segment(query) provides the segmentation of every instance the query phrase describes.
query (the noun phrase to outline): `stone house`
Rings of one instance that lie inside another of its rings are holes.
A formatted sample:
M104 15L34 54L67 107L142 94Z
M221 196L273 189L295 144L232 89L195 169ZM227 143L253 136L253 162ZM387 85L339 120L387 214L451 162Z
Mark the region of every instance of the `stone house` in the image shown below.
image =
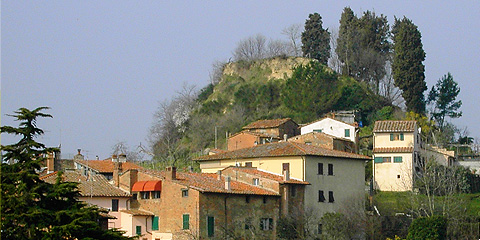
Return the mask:
M170 168L165 171L160 171L141 169L132 169L119 176L119 188L130 189L134 197L131 203L131 208L122 212L122 220L127 219L128 223L122 224L122 229L130 232L134 230L141 235L140 239L207 239L227 236L248 239L252 238L269 239L276 239L276 226L281 213L282 206L288 211L286 205L294 207L291 201L297 201L296 196L303 196L303 186L309 183L295 180L283 181L281 176L273 177L266 173L260 176L254 177L258 172L254 169L248 169L244 171L240 169L228 169L214 173L189 173L177 172L175 168ZM289 191L292 185L298 186L296 190L296 195L281 202L281 196ZM255 186L253 178L258 179ZM144 224L136 219L143 219ZM271 184L276 181L277 185Z
M321 132L312 132L304 134L295 136L288 139L288 141L306 144L307 145L311 145L325 148L333 150L343 151L345 152L356 153L357 148L355 143L350 140L343 138L338 137Z
M230 166L240 166L255 167L260 170L278 174L288 171L291 178L311 183L305 187L304 206L305 210L318 216L318 220L325 213L338 211L356 199L363 198L365 191L365 183L364 174L365 161L372 159L367 156L323 148L311 145L293 142L279 142L247 148L214 155L204 155L194 160L199 162L202 172L207 173L214 173Z
M273 137L264 133L247 131L243 131L233 135L228 138L228 144L227 148L230 152L231 151L239 149L246 148L261 144L265 144L275 142L282 140L278 137Z

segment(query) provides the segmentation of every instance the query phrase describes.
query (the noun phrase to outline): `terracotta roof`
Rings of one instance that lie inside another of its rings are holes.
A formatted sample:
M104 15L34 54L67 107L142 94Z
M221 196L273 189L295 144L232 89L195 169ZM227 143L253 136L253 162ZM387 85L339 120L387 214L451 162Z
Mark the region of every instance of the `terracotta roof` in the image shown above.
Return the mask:
M373 151L375 153L413 153L414 149L413 147L385 147L383 148L374 148Z
M106 159L104 160L73 160L76 162L82 165L86 166L99 172L100 173L113 173L114 167L114 162L110 159ZM131 162L123 162L122 165L122 171L125 171L131 169L141 169L142 167Z
M130 197L130 194L119 189L110 184L104 176L100 174L92 175L88 178L77 171L68 171L63 173L62 177L63 181L68 182L75 182L79 183L78 186L81 196L88 197L92 196L101 197ZM39 178L47 182L52 183L52 184L56 182L58 171Z
M281 138L262 133L249 131L248 130L244 130L244 131L239 132L229 137L230 138L234 137L241 134L248 134L259 137L264 138L268 138L281 139Z
M136 216L154 216L154 214L150 212L142 210L136 209L130 209L126 210L120 210L120 212L122 212Z
M234 168L236 172L237 171L246 173L250 175L258 176L264 178L279 182L279 183L298 184L307 185L311 184L305 181L304 181L291 178L287 181L285 181L283 175L278 174L264 171L253 167L243 167L231 166L224 169L224 170L228 168Z
M374 127L373 132L411 132L415 131L416 121L392 121L388 120L390 121L376 121Z
M230 190L225 190L225 177L222 177L222 181L217 179L218 175L214 173L189 173L177 172L176 179L172 181L183 186L194 189L203 193L205 192L210 193L240 194L245 195L264 195L279 196L279 194L273 191L268 190L255 186L243 183L237 181L231 180L231 186ZM164 179L165 171L160 171L144 169L140 171L158 178Z
M277 127L289 121L294 121L290 119L292 118L285 118L283 119L262 120L259 120L252 123L242 128L245 129L251 129L268 128L272 128Z
M193 160L203 161L214 160L231 159L248 158L269 157L292 156L317 156L330 157L347 158L364 160L371 158L367 156L335 150L332 150L316 146L293 142L280 142L276 143L264 144L242 149L214 155L207 155L201 156Z

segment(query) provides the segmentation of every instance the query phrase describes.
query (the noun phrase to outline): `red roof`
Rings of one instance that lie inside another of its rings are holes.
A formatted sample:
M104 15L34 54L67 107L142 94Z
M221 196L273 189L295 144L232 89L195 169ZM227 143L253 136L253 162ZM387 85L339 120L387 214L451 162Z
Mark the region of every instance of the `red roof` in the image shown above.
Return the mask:
M245 130L240 132L233 134L235 135L233 135L228 138L232 138L241 134L247 134L258 137L262 138L266 138L281 139L278 137L274 137L263 133L248 131L249 130Z
M370 157L363 155L328 149L316 146L293 142L279 142L277 143L263 144L248 148L241 149L213 155L206 155L199 157L193 160L201 161L231 159L247 158L270 157L293 156L319 156L328 157L347 158L363 160L370 159Z
M412 147L384 147L382 148L374 148L373 151L375 153L413 153L414 148Z
M247 173L247 174L261 177L282 183L296 184L309 185L309 183L305 181L295 179L291 178L287 181L285 181L283 175L272 173L257 169L258 168L248 167L244 167L230 166L224 169L224 170L228 168L234 168L236 172L237 171Z
M132 187L132 192L151 191L161 191L161 186L162 182L160 181L137 181Z
M231 194L254 195L264 195L279 196L279 194L273 191L261 188L260 187L247 184L232 180L231 179L230 186L230 190L225 189L225 177L222 177L221 180L218 180L218 175L214 173L191 173L177 172L176 179L171 181L176 183L196 190L203 193L220 193ZM139 170L152 176L162 179L164 179L165 175L165 171L160 171L143 169L144 170Z
M389 120L387 121L376 121L374 127L373 132L411 132L415 131L416 121L393 121Z
M75 160L75 162L88 167L97 171L100 173L113 173L114 167L114 162L110 159L107 159L103 160ZM142 167L131 162L122 162L122 171L125 171L131 169L141 169Z
M283 124L289 121L294 121L290 119L292 118L285 118L283 119L262 120L259 120L252 123L242 128L245 129L250 129L269 128L273 128L278 127Z

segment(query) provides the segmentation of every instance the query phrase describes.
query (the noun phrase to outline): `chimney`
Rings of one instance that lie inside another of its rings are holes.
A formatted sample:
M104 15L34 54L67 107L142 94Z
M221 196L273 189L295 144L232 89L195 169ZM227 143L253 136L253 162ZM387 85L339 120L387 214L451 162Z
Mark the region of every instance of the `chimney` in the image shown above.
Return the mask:
M286 134L283 135L284 141L287 141L288 135Z
M120 178L119 176L123 169L122 168L122 162L120 162L116 161L115 163L114 161L113 177L115 184L116 187L119 187L120 182Z
M283 174L284 181L289 181L290 179L289 170L285 170L284 169Z
M225 189L229 191L230 189L231 191L231 178L228 176L226 176L225 179Z
M51 173L55 171L55 163L54 154L53 152L49 152L47 155L47 173Z
M112 160L112 162L116 162L118 159L117 160L117 155L115 154L113 154L111 158Z
M129 187L130 193L132 193L131 190L133 186L138 180L138 170L136 169L130 169L129 172L130 172Z
M222 172L223 171L219 170L217 172L217 180L221 181L222 179Z
M167 167L166 170L166 176L165 176L167 180L175 180L176 178L176 167L172 166L171 167Z
M119 158L119 162L126 162L127 156L126 158L126 154L121 154L117 157Z

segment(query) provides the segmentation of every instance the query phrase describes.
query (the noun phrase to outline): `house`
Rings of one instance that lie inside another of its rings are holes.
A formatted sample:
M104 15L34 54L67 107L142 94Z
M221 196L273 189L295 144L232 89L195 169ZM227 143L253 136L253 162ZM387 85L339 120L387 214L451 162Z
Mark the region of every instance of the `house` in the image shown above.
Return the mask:
M270 135L265 134L267 133L254 132L246 130L241 132L240 132L233 135L228 138L228 145L227 150L231 151L239 149L251 147L260 144L264 144L273 142L277 142L281 140L281 138L277 137L273 137Z
M113 219L108 219L107 226L109 228L120 228L121 224L121 211L128 208L129 202L132 196L127 192L119 189L110 184L106 178L102 174L94 175L88 177L77 171L67 171L62 174L62 180L66 182L77 182L80 193L79 200L98 207L109 210L108 215L113 216ZM45 181L54 184L57 178L58 172L54 172L39 178Z
M347 152L356 153L357 148L355 143L347 139L334 136L321 132L311 132L304 134L295 136L288 139L288 141L306 144L307 145L312 145L329 149Z
M315 215L319 218L325 213L338 211L347 204L351 203L352 199L359 199L359 196L363 196L365 187L364 170L365 162L371 158L363 155L334 150L293 142L280 142L261 145L214 155L205 155L194 159L200 163L201 171L205 173L214 173L227 167L232 166L238 166L255 167L260 170L280 174L287 171L292 178L310 183L305 189L305 210Z
M352 123L352 124L340 121L330 117L326 117L311 123L306 124L301 127L301 134L303 135L312 132L322 132L336 137L343 138L347 139L355 143L358 143L358 136L357 132L358 126L356 123Z
M217 173L203 173L177 172L175 168L168 168L167 171L159 171L143 169L131 169L122 174L119 178L121 188L129 188L134 196L131 204L131 208L122 212L122 230L140 235L140 239L205 239L226 237L248 239L252 238L267 239L276 239L276 226L282 211L286 214L297 205L302 206L303 190L306 182L290 179L285 180L282 176L259 171L252 168L247 169L239 168L226 169ZM295 189L295 194L286 189ZM289 198L281 196L290 193Z
M138 169L142 168L142 167L134 163L126 161L126 155L118 155L120 156L113 155L112 157L104 160L90 160L74 159L74 165L75 169L79 170L82 174L86 176L90 174L100 174L105 176L108 180L112 180L115 170L119 170L120 172L129 170L130 169Z
M374 142L373 155L373 169L374 189L384 191L412 191L414 182L414 176L422 171L424 165L425 159L421 157L421 140L416 121L377 121L374 126L373 133Z

